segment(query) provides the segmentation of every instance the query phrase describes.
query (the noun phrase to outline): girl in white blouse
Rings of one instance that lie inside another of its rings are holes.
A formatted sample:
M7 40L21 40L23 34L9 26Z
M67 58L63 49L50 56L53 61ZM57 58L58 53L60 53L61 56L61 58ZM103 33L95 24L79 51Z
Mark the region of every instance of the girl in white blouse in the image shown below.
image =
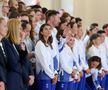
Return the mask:
M54 55L53 51L52 42L52 37L51 32L52 34L52 29L50 25L48 24L43 24L40 29L39 36L39 40L36 45L35 48L35 53L37 58L36 65L37 76L38 82L38 90L52 90L52 89L54 90L53 85L56 84L58 76L56 72L54 70L53 53Z

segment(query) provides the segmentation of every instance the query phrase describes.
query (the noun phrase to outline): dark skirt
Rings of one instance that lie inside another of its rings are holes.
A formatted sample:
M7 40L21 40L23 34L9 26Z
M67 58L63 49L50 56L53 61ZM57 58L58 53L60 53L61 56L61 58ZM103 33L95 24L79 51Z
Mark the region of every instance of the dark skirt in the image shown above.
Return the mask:
M95 86L92 79L92 76L90 76L86 78L85 86L85 90L96 90Z

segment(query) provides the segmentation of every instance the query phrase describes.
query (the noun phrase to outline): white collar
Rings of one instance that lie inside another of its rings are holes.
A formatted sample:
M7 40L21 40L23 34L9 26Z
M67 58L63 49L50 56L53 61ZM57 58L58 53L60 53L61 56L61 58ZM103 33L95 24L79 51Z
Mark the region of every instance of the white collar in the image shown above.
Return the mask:
M0 46L2 47L2 42L0 42Z

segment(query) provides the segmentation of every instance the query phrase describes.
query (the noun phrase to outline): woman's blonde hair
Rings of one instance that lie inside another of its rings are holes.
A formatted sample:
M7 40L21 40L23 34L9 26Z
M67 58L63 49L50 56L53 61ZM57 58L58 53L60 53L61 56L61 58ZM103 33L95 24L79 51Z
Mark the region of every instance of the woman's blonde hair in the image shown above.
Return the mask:
M11 40L12 43L16 44L20 44L20 33L21 21L17 19L11 19L8 21L8 25L7 23L8 27L7 37L10 41Z

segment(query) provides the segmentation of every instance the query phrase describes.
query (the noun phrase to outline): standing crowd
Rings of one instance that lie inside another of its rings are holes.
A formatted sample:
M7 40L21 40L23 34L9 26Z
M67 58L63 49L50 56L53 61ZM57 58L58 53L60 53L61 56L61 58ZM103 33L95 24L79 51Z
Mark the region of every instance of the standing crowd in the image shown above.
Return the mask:
M73 17L67 12L62 9L58 10L49 10L46 8L39 5L30 6L26 6L22 1L13 0L9 0L9 2L4 2L2 6L2 15L0 18L0 90L108 90L108 33L108 24L104 24L101 31L99 28L97 23L92 23L84 36L82 25L82 19L79 17Z

